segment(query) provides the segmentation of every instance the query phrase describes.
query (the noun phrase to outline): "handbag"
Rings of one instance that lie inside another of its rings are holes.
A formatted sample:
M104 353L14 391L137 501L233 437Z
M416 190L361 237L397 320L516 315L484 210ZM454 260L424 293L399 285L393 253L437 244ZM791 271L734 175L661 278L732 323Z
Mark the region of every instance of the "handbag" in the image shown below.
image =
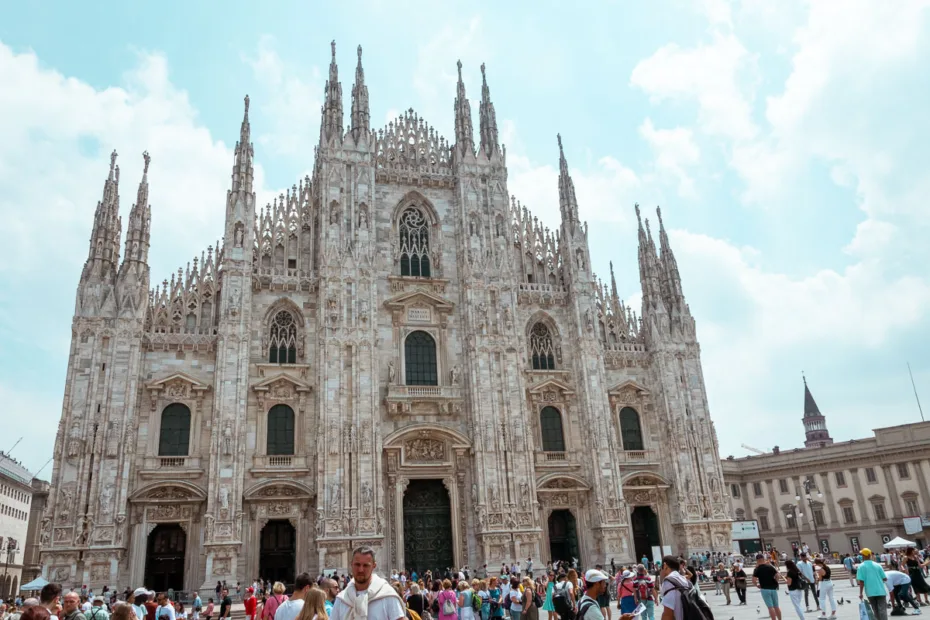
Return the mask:
M859 620L875 620L872 609L870 604L863 600L864 601L860 601L859 608Z

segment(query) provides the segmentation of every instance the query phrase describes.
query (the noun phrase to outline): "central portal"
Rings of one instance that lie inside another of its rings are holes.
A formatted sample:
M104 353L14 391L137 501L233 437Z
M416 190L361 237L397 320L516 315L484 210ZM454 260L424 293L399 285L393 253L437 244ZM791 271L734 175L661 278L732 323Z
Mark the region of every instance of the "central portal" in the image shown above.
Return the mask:
M270 520L261 531L259 563L259 575L264 579L274 582L279 581L288 586L293 586L295 579L296 555L296 535L294 526L287 520Z
M642 557L650 558L658 562L661 558L661 551L658 558L653 558L653 548L657 547L661 548L661 542L658 517L650 506L636 506L631 513L631 520L636 558L637 562Z
M565 509L552 511L548 519L548 524L550 555L551 561L566 561L571 562L575 558L580 558L578 546L577 531L575 518L572 512Z
M407 487L403 501L404 547L405 567L408 573L415 571L421 575L427 570L432 570L434 574L440 574L454 565L453 544L450 499L446 488L441 480L412 480Z
M172 589L179 591L184 589L184 565L186 546L186 533L179 524L160 524L153 529L148 538L145 571L145 584L158 592L166 591Z

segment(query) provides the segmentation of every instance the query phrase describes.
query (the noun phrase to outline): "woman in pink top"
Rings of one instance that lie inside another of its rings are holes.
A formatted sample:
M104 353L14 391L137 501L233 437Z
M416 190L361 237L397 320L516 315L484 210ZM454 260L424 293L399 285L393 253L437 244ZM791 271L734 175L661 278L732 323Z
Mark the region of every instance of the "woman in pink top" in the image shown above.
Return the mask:
M443 590L439 594L437 599L439 610L439 620L457 620L458 616L458 598L452 587L452 583L448 578L442 581Z
M269 596L264 603L261 614L261 620L274 620L275 614L279 606L289 598L284 594L285 590L284 584L280 582L275 582L272 588L272 596Z

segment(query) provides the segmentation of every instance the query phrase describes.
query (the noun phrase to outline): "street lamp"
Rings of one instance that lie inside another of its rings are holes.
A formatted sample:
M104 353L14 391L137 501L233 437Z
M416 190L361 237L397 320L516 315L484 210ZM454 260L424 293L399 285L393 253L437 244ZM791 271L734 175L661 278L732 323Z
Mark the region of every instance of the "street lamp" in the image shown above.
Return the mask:
M791 512L786 514L786 519L793 521L796 529L798 541L797 542L797 552L800 553L802 543L800 529L799 524L800 526L799 519L804 516L802 512L798 512L798 507L795 505L791 505Z
M11 563L11 559L15 559L15 554L18 550L18 545L17 540L11 537L7 537L5 546L1 550L6 552L6 556L4 566L4 580L7 577L9 564Z
M803 490L803 496L809 507L814 528L817 548L820 548L820 544L819 531L816 516L814 512L814 495L812 491L816 491L816 498L822 499L823 495L812 480L808 477L802 482ZM802 492L798 489L795 497L796 501L801 501L802 497ZM818 549L822 552L824 550Z

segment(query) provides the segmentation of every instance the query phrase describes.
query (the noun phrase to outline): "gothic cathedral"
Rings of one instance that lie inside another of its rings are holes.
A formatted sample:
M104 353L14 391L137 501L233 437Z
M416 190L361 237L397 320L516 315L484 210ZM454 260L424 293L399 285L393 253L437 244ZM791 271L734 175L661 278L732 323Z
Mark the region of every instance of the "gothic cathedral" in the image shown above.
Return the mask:
M507 193L507 165L483 68L477 145L459 62L454 142L448 142L411 109L382 130L371 129L360 47L347 130L334 44L313 173L263 209L255 205L248 97L227 195L223 241L150 290L148 153L120 259L119 172L114 154L93 223L89 252L78 286L62 414L57 434L49 510L40 533L45 578L71 585L212 591L216 581L293 580L296 572L347 568L349 550L363 543L377 548L380 569L425 569L578 558L583 567L670 552L730 549L730 521L715 433L708 409L694 320L683 295L678 268L659 214L658 249L647 224L639 226L640 317L620 301L612 272L608 287L591 270L587 225L580 220L574 187L560 141L560 224L552 232Z

